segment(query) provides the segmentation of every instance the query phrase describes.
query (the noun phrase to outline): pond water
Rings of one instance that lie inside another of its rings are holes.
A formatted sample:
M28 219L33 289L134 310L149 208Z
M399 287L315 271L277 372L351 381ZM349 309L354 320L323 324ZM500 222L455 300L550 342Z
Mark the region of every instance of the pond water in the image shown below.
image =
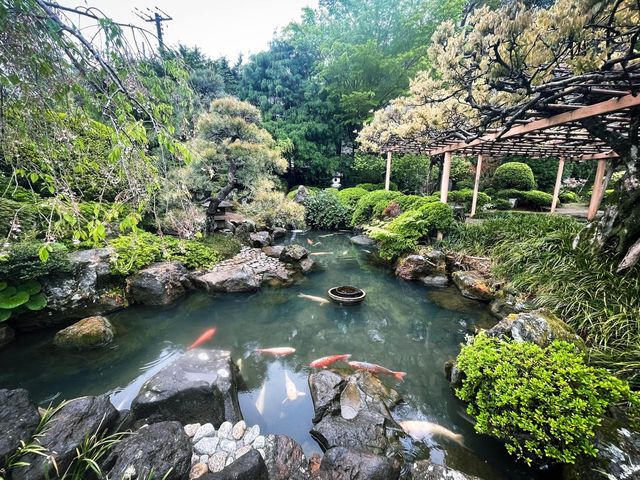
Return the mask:
M247 424L259 424L263 432L287 434L299 442L308 455L320 449L309 433L314 412L307 381L311 369L306 365L315 358L336 353L351 353L352 359L377 363L391 369L407 372L404 382L398 383L390 376L384 380L397 389L406 402L393 413L397 419L426 419L463 435L463 446L437 437L417 446L406 445L405 458L427 458L487 479L520 479L550 478L550 473L533 471L513 461L498 442L475 433L462 404L454 398L443 373L443 362L455 357L466 335L479 326L486 327L493 322L485 306L462 297L455 288L431 289L418 283L398 280L388 267L376 264L373 256L364 248L351 245L347 233L324 236L322 232L295 233L287 242L299 243L315 252L332 253L313 257L323 267L289 288L264 288L257 293L209 295L197 292L168 307L132 307L109 316L117 330L116 340L111 349L79 353L54 351L52 341L55 330L21 335L14 344L0 352L0 388L27 387L36 401L45 404L84 395L111 392L114 405L126 409L142 384L188 346L205 330L217 326L217 335L207 346L230 350L234 359L239 362L244 382L239 391L240 405ZM301 293L325 297L328 289L340 284L352 284L367 291L366 301L358 306L322 305L297 295ZM297 350L293 355L279 358L254 353L257 347L291 346ZM296 401L285 401L285 372L303 394ZM256 400L263 386L266 395L262 414L256 407ZM306 239L311 239L315 245L309 246Z

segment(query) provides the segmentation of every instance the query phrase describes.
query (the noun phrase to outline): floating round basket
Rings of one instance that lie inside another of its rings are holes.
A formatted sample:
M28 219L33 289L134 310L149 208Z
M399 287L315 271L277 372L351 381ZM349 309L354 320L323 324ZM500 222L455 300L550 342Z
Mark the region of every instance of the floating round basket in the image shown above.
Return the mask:
M339 287L334 287L328 290L328 294L331 299L336 302L345 305L351 305L356 304L362 302L365 298L366 294L364 290L351 286L337 286Z

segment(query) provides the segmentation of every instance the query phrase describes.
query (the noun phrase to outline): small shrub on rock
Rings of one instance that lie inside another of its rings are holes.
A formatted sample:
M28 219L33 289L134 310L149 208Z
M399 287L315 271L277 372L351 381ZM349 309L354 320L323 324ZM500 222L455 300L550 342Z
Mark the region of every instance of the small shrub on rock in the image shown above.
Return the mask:
M304 201L306 223L311 227L323 229L335 229L346 226L349 220L349 211L340 201L337 194L326 191L322 191L314 195L310 196Z
M559 196L560 201L564 203L577 203L581 201L581 197L576 193L571 191L565 191L567 192L562 192Z
M498 167L495 172L493 178L493 187L499 190L504 189L513 189L527 191L536 188L536 182L531 167L521 162L508 162Z
M508 452L529 464L540 461L574 463L579 454L595 456L597 450L593 443L595 432L608 406L621 400L630 401L634 410L640 407L640 398L631 391L627 383L611 375L605 370L587 365L581 352L571 343L556 341L544 349L533 343L500 340L480 334L470 343L463 347L455 365L462 374L462 386L456 389L456 395L468 403L467 412L476 418L476 431L494 436L505 442Z

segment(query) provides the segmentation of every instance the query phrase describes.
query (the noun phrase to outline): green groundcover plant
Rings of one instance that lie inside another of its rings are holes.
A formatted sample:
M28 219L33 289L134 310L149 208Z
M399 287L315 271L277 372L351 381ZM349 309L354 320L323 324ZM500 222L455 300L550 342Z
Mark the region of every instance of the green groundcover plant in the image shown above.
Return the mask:
M574 463L579 455L595 456L597 451L593 443L594 435L608 406L618 402L627 402L635 413L640 410L640 398L632 391L627 383L613 376L603 369L587 365L581 352L571 343L556 341L546 348L527 342L506 341L480 334L470 343L464 346L457 360L457 367L463 374L462 386L456 389L456 395L468 403L467 412L476 418L475 431L494 436L505 442L508 452L529 464L536 462L549 462Z

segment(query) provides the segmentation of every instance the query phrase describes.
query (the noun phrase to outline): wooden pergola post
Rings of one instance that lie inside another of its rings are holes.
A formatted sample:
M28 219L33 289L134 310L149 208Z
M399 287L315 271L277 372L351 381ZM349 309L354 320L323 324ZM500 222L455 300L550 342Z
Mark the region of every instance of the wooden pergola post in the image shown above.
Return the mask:
M448 195L449 180L450 174L452 152L445 152L441 178L440 199L441 203L447 203Z
M479 184L483 159L483 155L478 155L475 176L475 180L473 193L471 209L470 215L472 218L475 214L477 205L477 200L479 189Z
M385 186L385 190L388 191L390 190L391 167L392 161L392 155L391 151L387 151L386 167Z
M560 189L562 181L563 170L564 168L565 158L560 156L558 167L555 185L554 190L552 203L550 213L554 213L556 209L559 197Z
M590 202L587 217L590 222L595 218L603 196L604 190L604 186L603 182L605 173L606 163L606 159L599 159L598 161L594 183Z

